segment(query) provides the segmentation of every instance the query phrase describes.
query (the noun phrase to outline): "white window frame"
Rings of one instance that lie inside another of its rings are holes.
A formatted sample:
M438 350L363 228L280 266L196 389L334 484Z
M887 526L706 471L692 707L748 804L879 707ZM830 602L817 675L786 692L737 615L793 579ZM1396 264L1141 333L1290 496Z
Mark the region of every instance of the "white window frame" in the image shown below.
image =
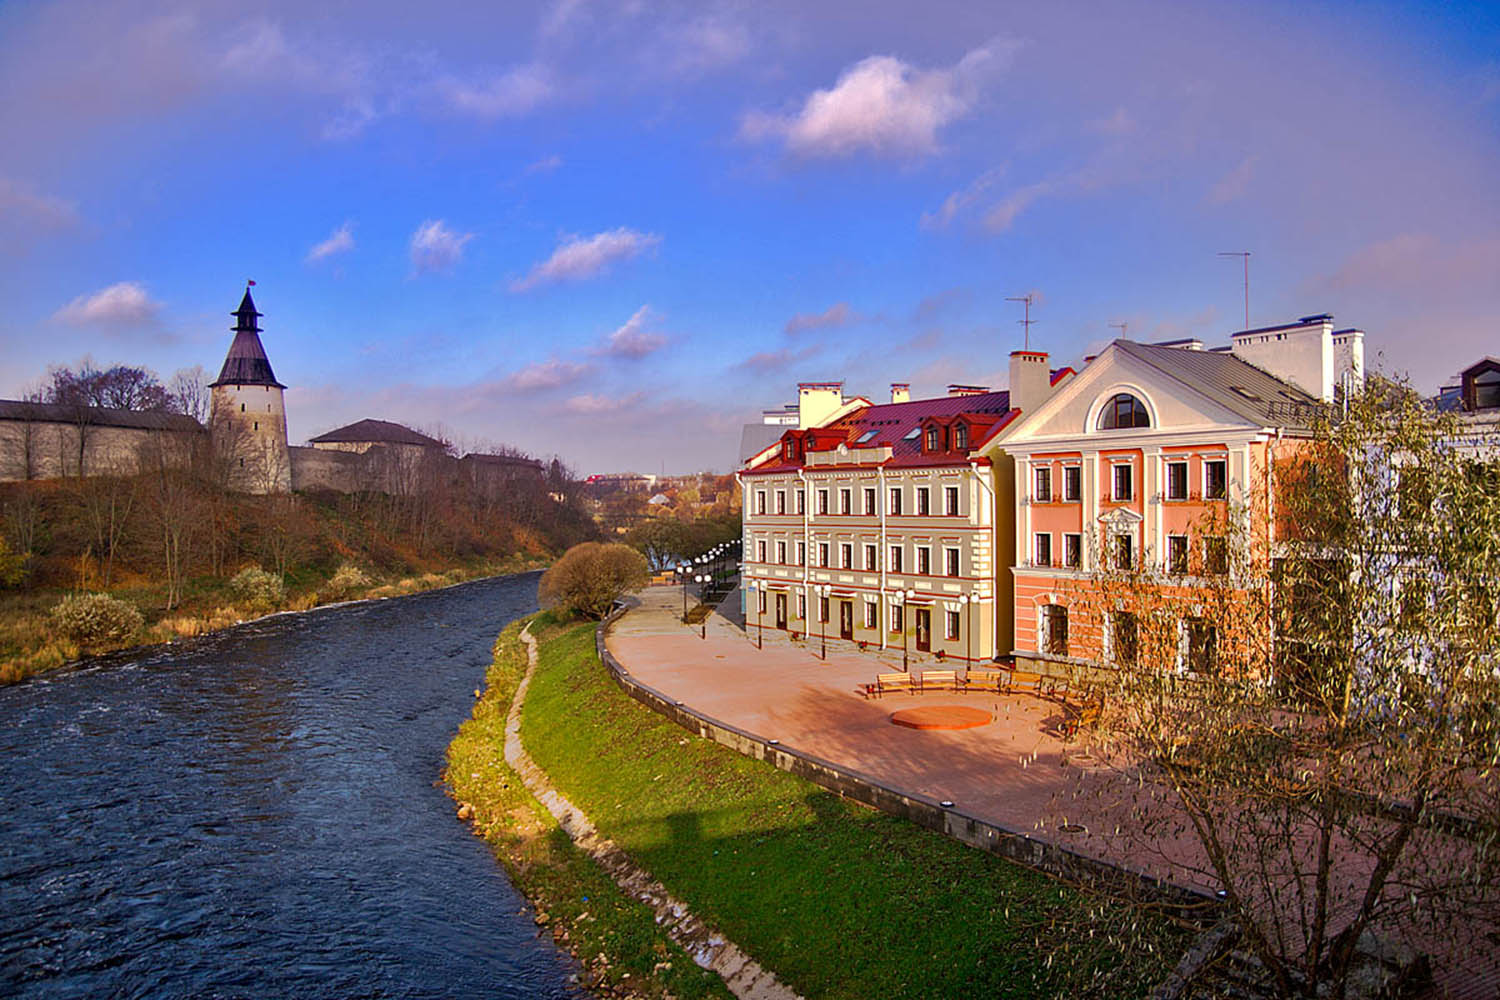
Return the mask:
M1205 500L1218 500L1227 499L1228 493L1228 463L1226 458L1212 458L1203 460L1202 465L1202 495ZM1222 477L1221 488L1216 495L1210 491L1210 475L1209 470L1212 465L1222 469Z
M930 515L931 508L930 501L930 488L925 486L916 487L916 507L915 514L918 516L925 516Z
M888 512L890 516L902 516L902 496L903 492L902 488L898 486L890 487L888 496L889 504Z
M865 543L864 547L865 563L865 570L868 572L878 572L879 568L879 554L878 545L874 543Z
M915 570L917 575L927 576L931 576L931 546L917 546L916 551L917 555L916 559Z
M840 564L839 568L847 570L853 570L853 548L852 543L840 543Z
M961 566L960 547L944 546L944 575L953 578L961 577Z
M864 516L877 516L877 492L875 488L866 487L863 491L864 503Z
M1052 468L1048 465L1036 467L1033 471L1033 500L1037 503L1050 503L1052 499Z
M1083 538L1082 533L1063 533L1063 568L1076 569L1081 569L1083 565ZM1070 562L1068 558L1068 546L1070 541L1075 542L1077 558Z
M944 635L945 639L950 641L959 640L961 632L961 619L960 612L949 610L945 612L944 620L945 624Z
M1063 502L1081 502L1082 496L1082 467L1077 465L1063 467Z
M1033 535L1033 565L1049 567L1053 565L1052 558L1052 535L1048 532L1038 532Z
M945 509L945 516L960 516L960 490L958 486L944 486Z
M1118 502L1131 502L1135 499L1134 480L1134 467L1132 462L1118 462L1111 465L1111 500ZM1125 481L1129 487L1127 495L1120 495L1120 489L1122 474Z
M903 572L903 562L904 546L898 544L890 545L889 559L891 560L889 564L890 572L898 574Z
M1189 463L1185 460L1174 460L1166 461L1166 483L1165 498L1170 501L1180 501L1188 499L1189 491ZM1181 494L1174 492L1174 470L1181 468Z

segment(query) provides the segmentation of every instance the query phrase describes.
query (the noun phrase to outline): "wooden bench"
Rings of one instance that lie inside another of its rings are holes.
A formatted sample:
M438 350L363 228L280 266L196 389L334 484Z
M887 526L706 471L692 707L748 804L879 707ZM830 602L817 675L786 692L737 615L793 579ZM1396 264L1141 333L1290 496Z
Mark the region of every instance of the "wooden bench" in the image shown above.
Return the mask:
M887 693L911 693L919 690L919 679L908 673L899 672L878 674L874 683L865 686L866 697L878 697Z
M919 692L940 691L956 691L960 688L956 671L952 670L927 670L920 674L918 680L918 688Z
M1002 693L1005 689L1006 673L998 670L978 669L969 669L964 690L985 693Z
M1036 673L1011 670L1007 680L1006 691L1010 694L1027 694L1035 696L1040 696L1042 676Z

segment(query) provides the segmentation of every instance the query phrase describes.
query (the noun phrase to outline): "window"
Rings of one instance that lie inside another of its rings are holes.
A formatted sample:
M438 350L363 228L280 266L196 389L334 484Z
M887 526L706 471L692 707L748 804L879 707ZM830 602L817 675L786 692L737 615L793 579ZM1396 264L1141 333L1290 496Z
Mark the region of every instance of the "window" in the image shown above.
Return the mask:
M945 502L945 514L948 516L959 516L959 488L955 486L949 486L944 488Z
M1204 569L1206 575L1223 575L1228 573L1229 565L1229 552L1227 539L1223 537L1206 537L1204 541Z
M878 629L878 605L874 602L864 601L864 626L868 629Z
M763 516L766 512L766 493L763 489L756 493L756 513Z
M1203 466L1204 472L1204 498L1209 499L1220 500L1225 498L1227 493L1227 462L1222 459L1205 461Z
M830 614L830 599L826 597L819 597L819 621L826 624L829 620Z
M849 516L852 512L852 491L846 488L840 490L840 514L844 516Z
M1216 655L1217 633L1216 627L1205 619L1198 617L1184 618L1181 642L1183 661L1187 670L1193 673L1206 674L1214 673L1216 666Z
M1080 568L1082 563L1082 535L1077 533L1068 533L1063 535L1064 545L1064 566L1071 568Z
M890 623L890 631L895 632L900 632L904 630L904 605L892 602L889 606L888 611L888 619Z
M918 487L916 491L917 507L916 514L920 516L927 516L930 512L930 489L927 487Z
M1034 539L1034 564L1038 566L1052 566L1052 558L1051 545L1052 539L1050 533L1037 533Z
M828 568L829 564L830 547L828 543L819 543L818 547L819 557L819 566L823 568Z
M800 516L805 514L805 495L802 490L798 490L796 494L796 513Z
M1135 615L1127 612L1115 612L1110 615L1110 658L1119 666L1132 667L1136 665L1138 648L1138 623Z
M1054 604L1046 604L1041 608L1041 634L1040 651L1053 656L1068 656L1068 613L1065 607Z
M959 638L960 632L960 613L956 611L947 611L945 615L945 638L949 640L955 640Z
M1139 399L1128 393L1120 393L1112 397L1104 406L1100 414L1098 423L1099 429L1120 429L1144 427L1150 427L1150 419L1147 409Z
M931 548L923 545L916 548L917 562L917 574L925 576L931 574Z
M1115 464L1112 468L1113 491L1112 499L1116 501L1129 501L1133 499L1133 466L1129 464Z
M877 546L874 544L867 544L864 546L865 562L865 569L871 572L875 572L879 569L878 565Z
M787 548L785 540L776 542L777 564L786 564Z
M956 450L967 450L969 446L968 439L968 429L966 424L960 423L955 426L953 431L954 441L954 446Z
M246 404L242 403L241 406L241 412L246 412Z
M1076 502L1081 500L1081 491L1082 468L1077 466L1071 466L1063 469L1064 501Z
M826 516L829 512L829 497L827 489L819 489L817 492L817 514Z
M873 488L867 488L863 490L864 508L864 514L867 516L874 516L877 514L876 507L876 490Z
M758 612L763 615L767 609L767 597L766 592L763 588L758 591Z
M803 620L807 619L806 597L805 593L799 592L797 595L797 608L796 617Z
M926 450L930 452L935 452L939 450L939 430L935 427L931 427L926 430Z
M845 543L840 545L840 567L846 569L853 569L852 544Z
M795 445L792 440L787 440L784 444L783 453L786 460L790 461L795 460L796 454Z
M786 515L786 495L784 490L778 490L776 493L776 513L779 515Z
M899 545L894 545L890 547L890 564L889 568L892 573L903 573L903 547Z
M767 552L767 544L765 540L757 540L757 561L762 563L766 562Z
M799 541L797 544L797 565L806 565L806 543Z
M1169 573L1181 575L1185 575L1188 571L1188 538L1183 535L1169 535L1167 539L1167 569Z
M959 549L950 547L945 549L946 576L957 577L960 575Z
M1130 570L1133 565L1133 537L1128 534L1120 533L1112 536L1111 543L1114 560L1114 568L1121 570Z
M1049 467L1035 468L1035 477L1034 500L1038 503L1047 503L1052 501L1052 471Z
M900 516L902 513L902 491L900 487L892 487L889 491L889 514L893 516Z
M1167 487L1166 494L1168 500L1186 500L1188 496L1188 464L1184 461L1167 462Z

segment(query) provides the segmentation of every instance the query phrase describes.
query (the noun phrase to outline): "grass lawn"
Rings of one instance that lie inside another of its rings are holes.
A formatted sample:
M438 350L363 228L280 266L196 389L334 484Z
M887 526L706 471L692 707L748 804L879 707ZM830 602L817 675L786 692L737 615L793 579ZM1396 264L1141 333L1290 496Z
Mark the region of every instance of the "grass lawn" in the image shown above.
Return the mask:
M1186 932L1156 916L1113 903L893 817L854 805L804 780L690 734L622 694L595 656L593 624L556 626L544 615L534 629L542 638L539 668L527 695L521 730L528 751L558 787L610 837L692 908L806 997L1141 997L1162 980L1190 938Z

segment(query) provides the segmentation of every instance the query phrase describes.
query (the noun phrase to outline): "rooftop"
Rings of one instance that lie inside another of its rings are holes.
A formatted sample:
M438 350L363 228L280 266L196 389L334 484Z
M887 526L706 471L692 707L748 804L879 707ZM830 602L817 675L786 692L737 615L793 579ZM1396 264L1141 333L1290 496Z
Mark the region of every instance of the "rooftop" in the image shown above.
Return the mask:
M310 443L363 443L402 444L438 448L446 448L444 443L400 424L376 419L366 419L343 427L335 429L310 439Z

